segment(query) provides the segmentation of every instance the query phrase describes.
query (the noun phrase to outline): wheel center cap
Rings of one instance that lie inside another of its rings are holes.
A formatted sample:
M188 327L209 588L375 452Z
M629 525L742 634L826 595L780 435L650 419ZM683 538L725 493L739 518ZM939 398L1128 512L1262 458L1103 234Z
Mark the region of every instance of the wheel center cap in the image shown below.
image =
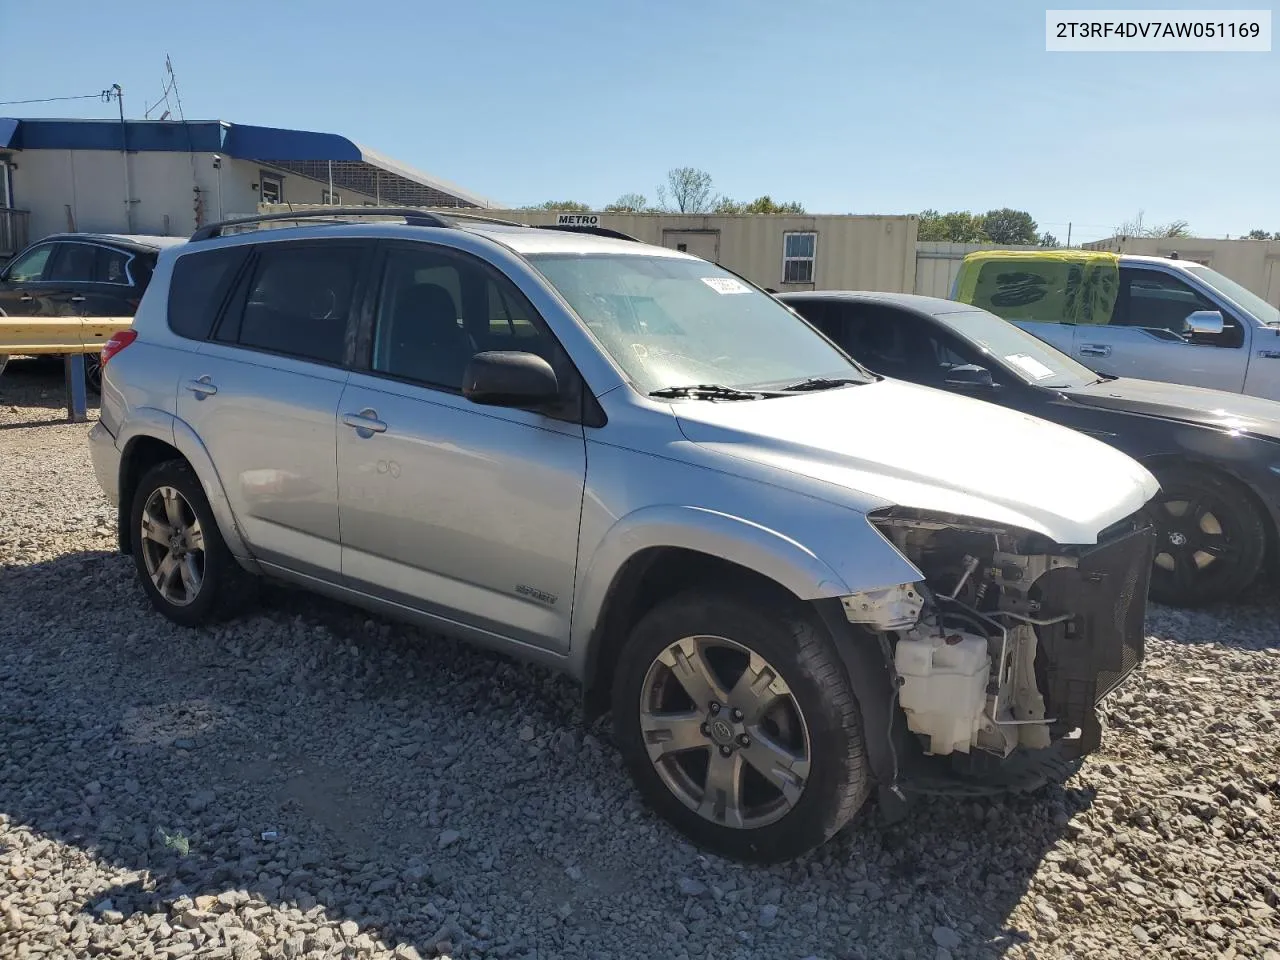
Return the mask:
M734 739L734 731L732 725L724 719L715 718L709 722L709 731L713 740L718 744L723 745L728 745L732 743Z
M1177 531L1169 532L1168 539L1171 544L1175 546L1182 546L1186 544L1187 538L1184 533Z

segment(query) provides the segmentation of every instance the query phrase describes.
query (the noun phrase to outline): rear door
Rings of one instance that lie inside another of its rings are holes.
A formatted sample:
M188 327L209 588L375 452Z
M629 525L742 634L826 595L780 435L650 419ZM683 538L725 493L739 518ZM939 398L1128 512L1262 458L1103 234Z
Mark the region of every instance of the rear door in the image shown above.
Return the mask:
M191 258L210 256L205 278L191 270L190 285L215 292L231 270L236 277L212 336L195 354L183 355L177 386L177 415L192 427L212 457L246 541L259 559L282 568L336 582L340 577L335 430L337 407L348 375L349 327L358 310L373 244L367 241L335 240L258 244L245 262L236 262L236 247L184 255L178 261L170 288L182 292L181 266ZM190 318L195 336L202 333L198 302L186 311L174 311L175 323Z
M1153 267L1121 266L1119 277L1119 290L1109 324L1081 324L1076 327L1072 355L1091 368L1110 375L1171 382L1241 393L1248 365L1251 328L1176 275ZM1224 332L1213 336L1185 334L1185 320L1190 313L1203 310L1222 312Z

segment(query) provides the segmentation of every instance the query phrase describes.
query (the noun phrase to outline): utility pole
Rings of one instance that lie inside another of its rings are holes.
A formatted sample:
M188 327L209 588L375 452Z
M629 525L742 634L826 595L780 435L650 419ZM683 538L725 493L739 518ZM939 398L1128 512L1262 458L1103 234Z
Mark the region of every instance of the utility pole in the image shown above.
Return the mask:
M1066 245L1069 249L1071 246L1072 224L1070 221L1068 224L1067 241Z
M128 158L127 137L127 125L125 119L123 107L123 93L121 85L117 84L112 85L108 95L113 94L118 103L121 128L121 148L124 184L124 198L127 232L131 234L134 232L133 202Z

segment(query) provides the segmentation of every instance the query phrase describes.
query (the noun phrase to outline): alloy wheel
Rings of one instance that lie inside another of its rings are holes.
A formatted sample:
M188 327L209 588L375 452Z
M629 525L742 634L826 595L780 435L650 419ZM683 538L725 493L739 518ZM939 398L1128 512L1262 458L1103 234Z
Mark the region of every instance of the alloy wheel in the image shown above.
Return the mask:
M710 822L733 828L752 829L774 823L791 811L800 799L809 776L811 753L809 732L795 696L776 668L756 653L727 637L690 635L671 644L655 658L645 674L639 707L642 742L662 782L681 802Z
M1188 497L1172 498L1160 502L1157 516L1160 523L1160 541L1157 545L1154 561L1157 568L1168 575L1177 589L1188 590L1199 576L1217 573L1237 562L1240 556L1229 510L1205 496L1193 495Z
M177 606L185 606L193 602L199 594L204 581L205 567L205 546L204 535L199 519L191 505L178 490L170 486L160 486L148 498L142 512L141 526L143 558L147 574L156 590L164 600Z

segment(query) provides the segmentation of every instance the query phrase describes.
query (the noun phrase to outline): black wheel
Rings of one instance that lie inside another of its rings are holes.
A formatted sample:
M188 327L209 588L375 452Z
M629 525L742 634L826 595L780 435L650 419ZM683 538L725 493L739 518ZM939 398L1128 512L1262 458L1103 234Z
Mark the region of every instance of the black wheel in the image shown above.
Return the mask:
M1266 522L1247 491L1232 481L1209 472L1189 467L1171 467L1156 472L1162 488L1149 508L1158 530L1150 592L1151 599L1164 604L1186 607L1227 600L1237 596L1256 579L1264 562L1267 539Z
M255 578L241 567L226 548L201 486L190 466L182 461L167 461L152 468L143 477L134 494L130 516L132 553L143 587L154 606L168 618L186 627L220 620L234 614L254 596Z
M102 368L99 354L85 354L84 360L86 385L88 390L94 394L101 394L101 382Z
M699 845L732 858L772 863L798 856L830 839L864 803L870 787L859 709L839 655L824 627L797 605L794 610L729 594L694 591L662 602L635 625L620 657L614 681L612 706L617 739L636 785L651 807Z

